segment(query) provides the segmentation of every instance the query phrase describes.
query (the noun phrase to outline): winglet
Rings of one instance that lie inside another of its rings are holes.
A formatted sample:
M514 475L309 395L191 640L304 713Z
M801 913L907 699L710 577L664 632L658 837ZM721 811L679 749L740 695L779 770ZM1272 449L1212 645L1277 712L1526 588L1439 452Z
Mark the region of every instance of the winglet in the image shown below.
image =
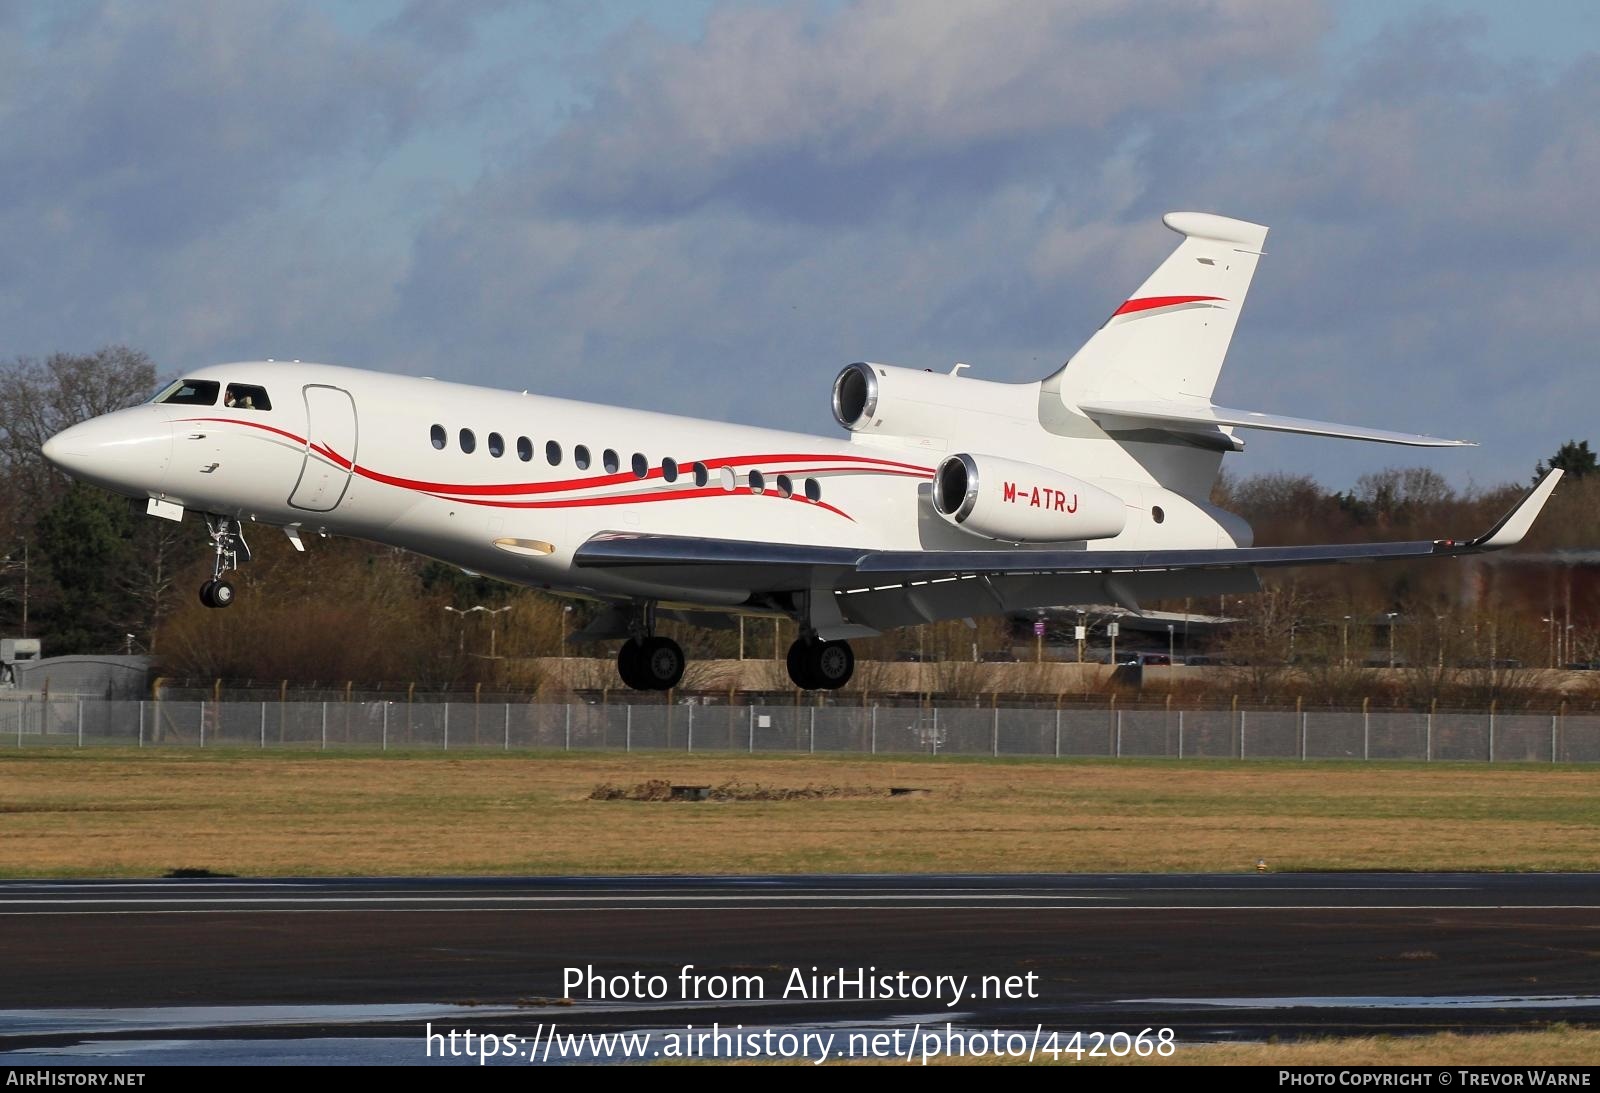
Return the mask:
M1436 545L1445 552L1459 553L1492 551L1515 545L1522 540L1545 505L1564 472L1559 468L1548 471L1529 493L1510 510L1485 534L1467 543L1444 541Z

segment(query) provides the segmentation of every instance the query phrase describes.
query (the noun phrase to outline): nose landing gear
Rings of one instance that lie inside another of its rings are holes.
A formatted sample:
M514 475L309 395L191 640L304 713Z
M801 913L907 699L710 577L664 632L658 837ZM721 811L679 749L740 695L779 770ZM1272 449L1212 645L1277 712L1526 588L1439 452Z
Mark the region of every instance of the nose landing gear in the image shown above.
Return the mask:
M199 596L201 603L209 608L226 608L232 604L236 594L233 584L222 576L252 557L237 520L227 516L206 516L207 528L214 547L213 577L201 585Z

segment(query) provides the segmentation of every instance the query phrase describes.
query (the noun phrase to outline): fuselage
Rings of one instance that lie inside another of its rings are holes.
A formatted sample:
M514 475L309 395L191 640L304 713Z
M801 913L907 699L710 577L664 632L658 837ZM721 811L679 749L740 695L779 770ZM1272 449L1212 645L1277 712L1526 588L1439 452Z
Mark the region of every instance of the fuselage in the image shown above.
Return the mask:
M69 473L120 493L154 500L152 511L171 516L182 510L236 517L239 521L358 538L404 548L507 581L580 594L737 606L748 592L732 587L644 585L616 575L572 568L572 553L591 536L608 531L893 550L968 549L1007 545L976 537L936 517L927 498L938 461L953 450L976 450L1050 466L1122 454L1113 442L1053 437L1019 411L1015 427L976 436L827 438L347 368L295 362L243 362L199 369L153 401L70 428L51 440L45 454ZM1113 466L1111 476L1077 473L1127 502L1130 518L1119 536L1095 542L1097 549L1234 546L1240 531L1214 509L1139 479L1136 466ZM1035 385L1015 385L1020 408L1038 396Z

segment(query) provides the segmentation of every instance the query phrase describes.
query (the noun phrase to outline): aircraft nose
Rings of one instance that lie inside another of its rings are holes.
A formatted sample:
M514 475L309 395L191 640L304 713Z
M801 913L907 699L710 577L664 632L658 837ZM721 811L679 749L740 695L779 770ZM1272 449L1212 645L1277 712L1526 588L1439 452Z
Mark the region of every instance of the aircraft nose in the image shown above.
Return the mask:
M170 459L171 425L140 407L111 414L72 426L52 436L41 446L41 454L52 464L72 477L117 492L140 497L160 492Z

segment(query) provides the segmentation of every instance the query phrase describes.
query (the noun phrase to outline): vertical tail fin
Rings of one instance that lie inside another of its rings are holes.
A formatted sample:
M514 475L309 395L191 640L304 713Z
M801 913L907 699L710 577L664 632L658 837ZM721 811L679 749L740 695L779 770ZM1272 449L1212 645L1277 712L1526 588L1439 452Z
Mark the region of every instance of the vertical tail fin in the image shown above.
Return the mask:
M1266 227L1209 213L1173 212L1162 218L1165 225L1186 238L1131 297L1127 299L1047 384L1058 391L1069 409L1087 400L1209 400L1214 389L1268 231Z

